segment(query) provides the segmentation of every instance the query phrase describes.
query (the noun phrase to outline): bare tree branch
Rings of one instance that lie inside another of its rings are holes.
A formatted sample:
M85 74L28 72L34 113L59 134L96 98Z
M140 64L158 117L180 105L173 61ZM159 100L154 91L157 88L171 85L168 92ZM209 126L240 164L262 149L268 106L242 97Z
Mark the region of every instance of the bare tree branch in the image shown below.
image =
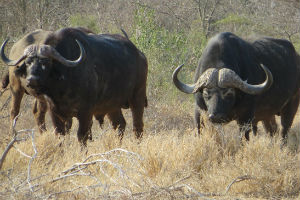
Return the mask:
M236 183L246 180L253 179L255 179L255 177L252 177L248 175L243 175L245 176L240 176L233 180L227 187L224 194L228 194L227 193L230 189L233 184Z
M7 146L4 151L1 157L0 162L0 169L1 171L2 166L7 155L11 148L13 147L14 143L18 141L17 135L15 130L16 122L19 116L18 114L13 121L12 127L11 128L13 132L13 138Z

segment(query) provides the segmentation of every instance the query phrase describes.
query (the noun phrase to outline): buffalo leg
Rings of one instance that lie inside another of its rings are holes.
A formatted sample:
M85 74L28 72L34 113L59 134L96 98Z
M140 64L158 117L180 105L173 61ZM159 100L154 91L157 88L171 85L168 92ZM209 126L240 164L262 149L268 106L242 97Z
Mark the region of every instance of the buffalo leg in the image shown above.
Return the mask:
M136 93L135 97L129 102L132 114L133 120L133 131L134 131L136 136L138 139L142 137L143 127L144 126L143 121L143 115L146 99L145 101L146 95L144 90L139 91L141 92Z
M10 114L11 123L11 127L12 129L14 119L15 119L18 114L19 114L21 101L23 97L24 93L24 91L22 90L18 90L16 91L12 88L11 87L12 98Z
M273 133L276 133L277 129L277 124L275 118L275 116L272 116L271 118L267 120L263 120L263 124L266 131L267 132L269 132L271 137L275 134Z
M250 130L248 129L246 130L244 130L245 134L245 137L248 142L250 139L250 135L249 137ZM243 129L245 128L240 128L240 131L243 131Z
M40 134L41 133L45 131L46 131L45 119L45 115L47 111L47 103L44 101L39 99L35 99L33 110L33 113L39 129Z
M108 116L111 121L112 125L114 129L118 129L120 138L122 139L123 137L126 125L126 122L122 113L121 109L118 110L114 112L108 113Z
M105 115L103 114L98 114L96 115L95 116L95 117L99 124L100 128L103 128L104 120Z
M194 116L195 122L197 129L198 135L200 135L201 122L199 121L201 120L200 117L200 113L198 109L196 107L195 109L195 115Z
M50 114L53 124L53 125L55 129L55 134L65 135L65 121L62 120L55 112L50 109Z
M252 131L254 136L258 135L257 134L257 128L258 130L257 126L257 122L253 123L252 124Z
M65 132L68 133L69 133L70 130L72 126L72 118L69 118L64 122L65 126Z
M298 108L299 102L299 91L287 104L282 110L281 115L281 123L283 128L282 129L281 134L283 139L286 140L287 138L287 134L291 126L296 113Z
M238 120L237 123L238 123L240 132L244 132L245 133L245 137L248 142L250 139L249 135L251 128L253 131L253 124L255 128L254 129L255 133L257 130L257 123L254 122L254 124L252 120L249 120L249 117L248 120Z
M80 113L78 117L79 124L78 133L77 131L78 141L84 146L88 145L87 144L87 141L91 135L92 119L93 115L89 113L87 113L83 112L85 113Z

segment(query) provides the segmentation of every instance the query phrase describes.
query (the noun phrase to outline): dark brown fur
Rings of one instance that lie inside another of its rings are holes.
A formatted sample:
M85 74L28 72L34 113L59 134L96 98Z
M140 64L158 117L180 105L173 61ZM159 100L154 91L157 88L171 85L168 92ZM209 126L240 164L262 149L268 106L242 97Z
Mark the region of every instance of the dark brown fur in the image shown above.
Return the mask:
M196 106L195 113L195 119L199 133L201 124L199 108L204 111L213 113L219 119L214 123L225 123L236 120L242 131L250 122L256 135L258 121L262 121L265 128L272 136L277 130L277 125L275 119L275 115L281 116L281 123L282 127L281 132L283 139L286 140L288 131L291 126L299 105L300 89L300 59L292 44L287 40L264 37L251 42L246 41L233 34L228 32L218 34L212 38L204 50L199 62L199 65L196 70L194 82L196 83L199 78L207 69L212 68L220 69L227 68L235 72L242 80L246 80L250 84L257 84L262 83L265 79L265 74L259 64L265 65L271 72L274 80L272 85L266 92L256 95L247 94L235 88L235 96L230 96L226 98L221 98L215 93L210 95L217 98L204 99L203 90L195 93ZM245 136L249 141L249 128L245 132ZM216 86L208 89L224 89Z
M32 95L36 97L34 104L33 111L36 121L39 127L39 131L42 132L46 130L45 121L45 116L47 109L47 102L43 95L38 94L32 89L27 87L24 75L24 68L26 68L23 61L17 66L9 68L9 72L4 77L2 81L2 86L3 88L7 87L10 81L10 87L12 95L11 116L11 121L18 115L22 98L25 93ZM39 30L33 32L28 34L16 43L14 45L11 50L9 57L11 59L18 59L22 55L24 50L28 45L33 44L44 44L46 39L53 36L54 32ZM95 113L95 118L99 121L100 127L103 123L103 119L106 113L107 114L112 123L114 129L118 128L121 136L122 136L125 129L126 123L122 113L121 108L109 112L105 113ZM72 122L72 116L64 117L50 112L55 128L58 133L63 134L68 131L71 126ZM74 28L71 30L94 35L94 33L84 28L78 27L80 28ZM123 108L129 108L129 103L127 102L121 107Z
M122 136L126 123L120 108L131 108L133 119L133 129L137 138L140 138L143 131L143 111L147 103L146 92L147 62L146 57L134 45L128 38L118 35L103 34L101 35L90 34L77 28L66 28L54 32L50 32L46 34L38 40L40 44L50 45L56 49L64 58L72 60L76 59L79 54L79 49L75 39L80 41L86 52L86 58L77 67L68 67L53 59L48 58L46 64L42 62L42 58L37 56L30 58L26 58L25 62L15 70L10 72L19 83L21 95L25 94L22 89L35 96L39 100L35 103L34 110L38 123L44 116L45 105L49 104L51 118L58 133L64 134L66 125L63 123L75 116L79 121L78 138L81 143L85 145L90 134L93 115L99 120L100 124L103 123L103 117L107 114L112 123L114 128L119 128ZM27 84L31 75L39 78L34 87ZM18 59L24 50L24 48L16 48L20 53L12 59ZM15 98L20 101L21 97L17 94ZM32 38L27 38L26 41L32 41ZM17 85L11 83L11 87ZM11 114L15 115L16 111Z

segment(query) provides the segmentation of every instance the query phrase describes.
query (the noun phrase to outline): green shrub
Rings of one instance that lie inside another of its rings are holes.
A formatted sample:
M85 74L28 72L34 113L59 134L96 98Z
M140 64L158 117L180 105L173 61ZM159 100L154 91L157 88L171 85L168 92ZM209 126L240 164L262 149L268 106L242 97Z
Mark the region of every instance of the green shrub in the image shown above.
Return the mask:
M100 32L100 28L98 27L97 20L96 16L94 15L83 16L79 14L75 14L77 15L72 15L69 20L70 22L70 26L75 27L79 26L89 28L87 29L94 31L92 32L98 33Z
M193 82L192 76L199 58L200 46L189 38L189 34L182 31L181 32L175 31L170 31L156 23L155 12L154 10L147 9L143 7L139 7L135 12L132 38L131 39L135 45L145 53L148 60L149 66L148 86L148 90L153 99L171 100L178 96L179 91L173 86L172 79L172 72L177 66L184 63L187 65L180 74L180 79L187 82Z

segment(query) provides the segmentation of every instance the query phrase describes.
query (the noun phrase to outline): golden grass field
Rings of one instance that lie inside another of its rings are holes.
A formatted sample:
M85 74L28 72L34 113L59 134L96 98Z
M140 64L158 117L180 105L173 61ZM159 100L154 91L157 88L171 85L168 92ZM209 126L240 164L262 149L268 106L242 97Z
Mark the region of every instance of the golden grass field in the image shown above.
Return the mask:
M28 139L15 144L6 157L0 172L0 199L148 199L300 199L300 156L298 147L300 136L300 114L299 111L289 134L288 146L282 147L278 134L273 138L266 134L260 124L258 136L250 138L250 143L240 139L240 134L235 121L225 126L214 126L207 124L200 137L196 135L193 123L193 103L188 100L184 101L185 95L181 93L182 101L163 102L149 98L149 105L144 114L145 133L141 141L136 140L132 131L131 114L129 110L124 110L127 125L123 141L120 143L116 133L111 127L107 119L102 130L95 121L92 129L93 135L93 141L89 141L86 149L82 149L77 141L76 133L78 126L75 117L70 135L63 137L54 136L53 127L47 114L47 122L48 131L42 135L38 133L31 109L32 103L32 97L24 96L20 114L15 131L26 130L18 136ZM10 95L8 90L0 98L1 155L12 138L9 134L9 106L4 105Z

